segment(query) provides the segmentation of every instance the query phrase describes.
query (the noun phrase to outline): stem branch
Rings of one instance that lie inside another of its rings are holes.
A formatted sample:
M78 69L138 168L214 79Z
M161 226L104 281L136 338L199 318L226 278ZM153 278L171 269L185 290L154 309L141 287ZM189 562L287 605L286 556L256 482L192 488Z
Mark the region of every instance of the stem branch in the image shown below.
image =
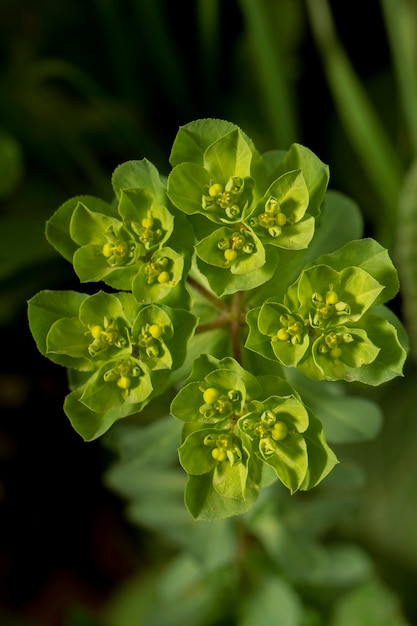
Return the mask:
M228 309L228 305L220 300L213 294L209 292L206 288L194 279L188 275L187 282L191 287L197 291L211 303L217 309L221 311L225 311Z

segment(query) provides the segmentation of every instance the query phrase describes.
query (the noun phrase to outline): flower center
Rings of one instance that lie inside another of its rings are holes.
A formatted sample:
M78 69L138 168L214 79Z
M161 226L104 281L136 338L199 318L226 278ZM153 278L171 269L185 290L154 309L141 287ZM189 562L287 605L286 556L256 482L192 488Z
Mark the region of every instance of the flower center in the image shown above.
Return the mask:
M281 211L279 202L276 198L271 196L266 202L264 206L264 211L257 216L251 218L249 223L253 227L260 227L268 232L269 236L274 238L280 236L282 232L282 228L285 224L294 222L293 218L288 216Z
M157 283L164 284L170 283L172 280L172 274L170 270L171 261L166 257L161 257L154 261L150 261L146 264L144 268L144 272L146 277L146 282L149 284Z
M293 315L288 314L280 315L280 320L281 326L278 330L276 334L272 337L272 341L285 341L289 342L293 345L301 343L304 334L306 329L302 321L296 319Z
M215 212L219 213L221 217L225 217L229 220L234 221L240 218L242 210L239 204L244 186L244 182L242 178L234 176L229 179L225 185L217 182L210 184L205 189L202 198L202 206L205 211L210 212Z
M223 252L224 259L224 267L229 267L234 262L240 258L251 255L256 251L256 247L249 233L243 228L239 231L234 232L230 238L221 238L217 244L218 248Z
M311 298L313 306L315 310L312 316L312 324L315 326L319 326L334 316L347 315L350 313L350 308L348 304L340 300L338 294L334 290L332 284L329 284L329 290L325 293L324 298L319 292L314 292Z

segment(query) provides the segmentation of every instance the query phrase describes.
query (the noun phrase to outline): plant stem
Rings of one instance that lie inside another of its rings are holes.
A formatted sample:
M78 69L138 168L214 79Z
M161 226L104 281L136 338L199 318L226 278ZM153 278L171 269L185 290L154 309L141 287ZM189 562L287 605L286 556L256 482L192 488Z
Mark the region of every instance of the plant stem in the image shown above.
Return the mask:
M232 344L232 353L235 360L241 363L241 342L240 331L242 323L242 306L243 292L238 292L234 294L231 304L230 311L230 321Z
M229 315L222 315L216 319L208 321L198 325L195 331L195 334L198 334L212 330L225 327L230 324L230 319Z
M213 300L211 294L198 283L191 279L189 279L193 286L209 299L216 307L222 311L221 315L217 318L201 324L197 327L195 333L198 334L221 328L230 327L233 357L239 362L241 362L241 327L245 322L245 317L242 308L243 292L238 292L234 294L229 307L224 303L218 300Z
M210 292L202 285L196 280L188 275L187 282L191 287L197 291L213 305L217 310L224 311L228 310L228 304L218 299L215 295Z

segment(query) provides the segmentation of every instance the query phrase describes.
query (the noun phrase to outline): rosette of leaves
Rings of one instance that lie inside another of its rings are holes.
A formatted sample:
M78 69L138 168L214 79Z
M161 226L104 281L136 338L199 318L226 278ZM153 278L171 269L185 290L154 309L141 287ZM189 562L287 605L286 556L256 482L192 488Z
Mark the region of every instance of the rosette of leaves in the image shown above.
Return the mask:
M397 273L387 252L374 240L364 239L351 242L332 254L324 255L304 269L297 280L288 289L282 302L277 302L272 298L248 314L249 333L246 346L252 350L287 367L296 367L312 379L358 381L371 385L378 385L402 374L402 369L407 353L398 336L403 336L401 325L395 315L382 304L397 294L399 285Z
M181 128L174 142L170 160L173 168L168 178L168 195L175 206L189 216L196 236L195 251L199 268L207 278L212 289L220 296L261 285L271 278L279 261L279 248L295 252L306 249L314 234L315 221L328 184L328 169L312 152L295 143L287 153L273 152L261 155L247 136L236 126L227 122L207 119L191 123Z
M162 304L139 305L132 294L123 292L111 294L100 292L92 296L70 291L64 292L42 291L29 301L29 319L31 330L40 351L54 362L67 367L70 373L71 391L64 403L65 411L75 429L87 441L102 435L117 419L139 412L157 395L164 392L172 371L182 365L186 355L186 346L194 331L197 319L187 310L174 309Z
M195 363L191 376L172 402L171 411L176 418L184 422L183 442L179 449L180 463L189 476L185 497L187 505L194 518L213 519L241 513L249 509L257 498L260 486L271 480L265 477L265 466L272 471L272 480L278 479L293 493L300 489L308 489L319 483L338 461L326 442L320 422L304 405L296 391L283 379L273 375L254 376L229 357L219 360L203 354Z
M166 193L166 187L157 170L149 161L126 162L117 168L112 178L115 202L111 204L90 196L80 196L69 200L61 206L47 223L46 233L49 240L62 255L73 263L75 271L82 282L93 282L102 281L116 289L133 290L138 300L143 302L166 301L183 301L188 295L182 282L183 274L187 266L187 225L182 222L183 235L181 240L173 235L174 219ZM170 294L175 287L173 298Z

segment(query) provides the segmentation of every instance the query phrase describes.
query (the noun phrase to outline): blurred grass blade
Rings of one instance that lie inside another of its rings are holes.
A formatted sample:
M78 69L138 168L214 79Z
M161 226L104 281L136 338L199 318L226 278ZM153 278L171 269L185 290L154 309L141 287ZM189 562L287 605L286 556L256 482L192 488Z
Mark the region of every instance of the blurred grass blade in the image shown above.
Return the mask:
M332 17L327 0L306 0L312 31L323 60L327 81L342 123L356 153L379 197L381 213L380 219L376 225L376 237L389 248L392 243L395 220L395 209L403 173L402 167L396 151L377 116L364 88L354 70L349 59L337 38Z
M265 110L274 139L275 144L282 148L287 148L297 140L296 122L293 105L281 51L276 43L278 38L274 30L273 18L273 14L269 14L264 0L240 0L241 9L250 40L252 51L258 72L259 82L263 95L260 100L264 102Z
M386 30L388 37L402 106L405 118L407 134L411 144L411 148L415 158L417 154L417 3L403 0L381 0L381 4Z
M398 223L396 233L396 239L394 251L395 261L397 265L402 288L402 300L403 312L410 341L411 355L415 362L417 362L417 239L417 159L412 165L406 177L400 194L398 206Z
M203 85L208 91L216 91L218 86L217 73L219 65L220 51L220 4L219 0L197 0L197 15L202 72L205 78Z

